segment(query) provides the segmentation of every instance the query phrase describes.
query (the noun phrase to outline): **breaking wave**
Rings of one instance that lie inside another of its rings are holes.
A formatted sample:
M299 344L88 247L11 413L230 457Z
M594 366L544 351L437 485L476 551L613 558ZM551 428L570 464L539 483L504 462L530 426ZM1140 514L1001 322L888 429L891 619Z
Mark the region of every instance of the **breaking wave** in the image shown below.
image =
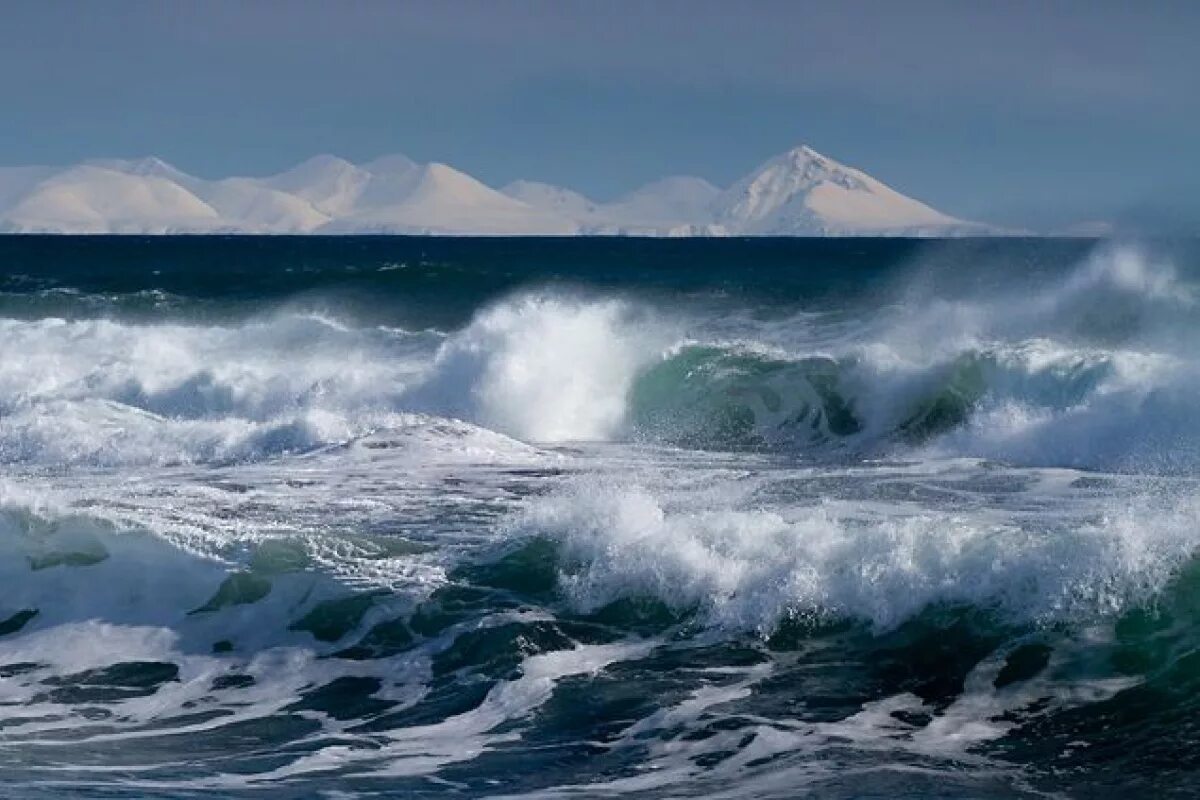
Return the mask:
M682 310L664 313L634 298L612 299L543 291L512 296L478 312L467 326L451 333L353 326L322 315L289 313L227 326L136 324L99 320L4 320L0 325L0 459L10 462L111 465L127 463L215 463L266 458L340 443L406 424L405 413L461 419L528 442L647 440L706 449L754 449L803 455L818 452L878 454L916 448L1023 463L1112 469L1191 470L1200 456L1196 415L1200 366L1184 344L1197 328L1194 290L1166 266L1122 249L1100 254L1055 285L1030 296L931 301L915 316L915 300L859 325L814 315L742 322L731 332L729 321Z
M1075 520L1047 518L1031 525L945 510L873 514L868 506L826 501L775 512L741 507L726 496L648 490L634 483L586 480L533 504L512 530L518 541L540 537L554 543L564 591L576 608L591 612L622 599L652 599L678 614L696 615L702 624L768 636L790 619L817 625L847 619L867 622L877 630L892 629L931 607L964 606L991 611L1016 624L1087 624L1151 602L1193 558L1200 544L1200 504L1195 497L1145 499Z
M1134 249L1109 248L1050 278L1001 280L1002 290L954 289L920 275L898 294L817 306L749 304L745 296L653 293L633 281L576 286L536 283L489 301L441 330L242 298L258 316L229 311L215 286L198 307L187 293L75 294L50 288L0 326L0 770L15 796L254 794L266 789L301 794L527 796L811 794L1011 796L1012 787L1111 786L1128 771L1165 785L1196 770L1200 635L1200 446L1196 287L1170 265ZM406 286L439 281L428 298L453 295L455 274L423 269ZM18 308L27 296L15 285L0 305Z

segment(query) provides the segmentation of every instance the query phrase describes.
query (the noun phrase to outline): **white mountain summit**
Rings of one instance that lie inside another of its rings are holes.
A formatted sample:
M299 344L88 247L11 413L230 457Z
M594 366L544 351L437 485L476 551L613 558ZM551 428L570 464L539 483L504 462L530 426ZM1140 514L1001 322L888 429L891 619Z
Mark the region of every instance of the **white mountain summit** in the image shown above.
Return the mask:
M803 145L773 158L720 194L712 204L714 219L726 228L750 235L938 235L950 232L983 232L985 227L951 217L898 192L859 170L845 166Z
M0 167L0 232L59 233L280 233L482 235L642 235L651 236L750 235L810 236L987 234L995 230L943 214L807 147L798 147L774 158L723 191L700 178L679 175L652 182L610 203L598 203L570 189L529 181L517 181L497 190L443 163L418 164L399 154L358 165L332 155L316 156L284 172L263 178L242 177L208 180L190 175L157 158L92 160L68 167Z
M334 220L318 231L326 233L387 233L420 234L564 235L576 233L576 225L568 218L536 208L493 189L464 173L439 162L416 167L403 176L389 196L374 198L374 202L360 202L351 213ZM370 191L373 181L366 186Z

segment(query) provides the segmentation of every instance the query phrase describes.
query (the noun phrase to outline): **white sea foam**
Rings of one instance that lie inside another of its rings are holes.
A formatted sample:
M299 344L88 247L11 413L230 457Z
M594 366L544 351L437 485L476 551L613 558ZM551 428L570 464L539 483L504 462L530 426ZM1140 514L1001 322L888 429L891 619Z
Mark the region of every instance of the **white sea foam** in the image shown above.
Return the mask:
M419 367L413 354L425 346L424 335L400 335L372 329L345 330L319 317L287 315L236 326L136 325L108 321L0 320L0 459L60 464L106 464L169 463L254 458L344 440L375 428Z
M1132 250L1102 254L1056 284L1023 298L978 296L925 303L918 314L883 312L868 322L807 312L783 321L749 312L716 319L702 311L565 291L530 291L496 301L455 332L409 332L291 311L229 325L10 319L0 325L0 584L0 621L36 609L20 630L0 635L3 752L78 792L119 778L130 793L261 790L267 782L441 779L477 757L483 774L527 745L532 759L579 741L559 692L596 679L599 702L662 694L596 743L615 758L561 792L758 788L782 794L828 777L827 765L894 748L918 758L970 760L972 777L994 767L975 753L1039 702L1046 713L1107 698L1137 678L1114 675L1106 658L1112 617L1164 594L1200 546L1200 502L1189 478L1086 473L1030 465L1193 471L1198 373L1186 343L1195 323L1192 290L1174 271ZM741 660L749 639L793 618L856 618L886 637L936 604L970 605L1026 627L969 666L963 691L936 709L903 690L857 705L861 687L847 676L841 720L793 719L809 686L788 657L762 650L752 667ZM679 638L640 633L571 648L569 639L588 624L554 617L565 609L590 612L620 598L656 598L696 623ZM152 692L105 700L106 719L56 689L118 662L152 662L179 672ZM658 414L692 426L750 419L751 434L721 453L660 447L640 415L648 397ZM525 591L521 576L478 564L533 537L556 542L559 592ZM279 737L220 775L194 761L191 745L245 722ZM379 594L337 642L323 642L294 624L323 603L367 588ZM410 648L372 658L334 657L380 623L399 620L415 630ZM1012 649L1030 640L1053 646L1047 668L1001 688L995 680ZM266 595L201 611L234 572L270 581ZM339 690L366 710L341 720L338 707L294 704L347 677ZM47 752L132 753L130 763L39 763ZM941 398L962 404L918 436L908 422ZM517 640L473 643L455 638L512 624ZM533 622L562 626L548 653L522 626ZM419 633L412 614L425 602L445 626ZM822 418L788 434L801 407L825 404ZM774 677L797 681L795 695L773 705ZM859 427L831 420L834 393ZM690 646L705 657L670 666ZM625 772L624 752L638 753L638 769ZM480 574L503 578L503 589L475 580ZM174 735L183 745L141 746Z
M535 441L607 439L618 435L625 418L626 394L640 367L658 352L662 336L621 303L536 295L513 299L481 312L469 326L450 337L392 329L352 328L320 316L286 314L233 326L144 325L108 321L0 320L0 457L11 462L112 465L249 460L346 441L383 429L405 426L404 412L416 410L480 423L500 432Z
M433 364L431 380L417 395L439 412L460 416L524 439L537 441L606 440L620 433L626 415L627 394L639 370L652 360L667 342L662 327L638 318L628 305L612 300L585 301L555 295L527 295L502 303L480 313L467 328L453 335L440 349Z
M681 612L697 608L707 624L735 630L769 632L788 616L847 617L868 621L880 630L894 627L931 605L943 603L992 608L1020 622L1080 621L1113 613L1154 596L1200 546L1200 502L1194 497L1105 508L1100 517L1068 520L1046 517L1025 524L992 512L830 502L769 510L729 506L725 495L708 501L692 491L678 498L667 492L652 493L633 485L584 478L572 488L551 497L534 500L516 528L517 535L542 535L561 543L566 569L561 583L576 607L590 611L623 597L655 597Z
M321 315L288 312L229 326L12 319L0 320L0 459L13 463L104 465L248 461L350 441L378 431L405 427L408 412L462 420L529 442L610 441L662 435L673 441L725 444L729 421L750 418L742 442L798 451L822 442L869 453L917 442L940 453L1002 458L1024 463L1102 468L1188 469L1200 458L1194 419L1200 371L1183 342L1196 330L1194 291L1168 266L1128 249L1101 252L1059 282L1030 295L929 301L915 314L910 305L858 326L810 314L782 321L714 318L622 300L539 290L509 297L479 311L466 327L448 334L358 327ZM934 425L919 422L933 409ZM949 416L938 404L958 405Z

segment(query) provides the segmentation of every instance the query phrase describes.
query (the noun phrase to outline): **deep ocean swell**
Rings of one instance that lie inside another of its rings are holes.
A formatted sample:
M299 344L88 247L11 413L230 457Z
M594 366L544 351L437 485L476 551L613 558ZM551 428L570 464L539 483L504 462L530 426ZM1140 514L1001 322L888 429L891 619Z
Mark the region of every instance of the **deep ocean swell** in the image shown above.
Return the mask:
M1200 293L1194 245L1121 246L1079 242L667 242L483 240L53 239L14 237L0 240L0 788L9 797L356 796L956 796L1187 794L1200 768L1200 358Z

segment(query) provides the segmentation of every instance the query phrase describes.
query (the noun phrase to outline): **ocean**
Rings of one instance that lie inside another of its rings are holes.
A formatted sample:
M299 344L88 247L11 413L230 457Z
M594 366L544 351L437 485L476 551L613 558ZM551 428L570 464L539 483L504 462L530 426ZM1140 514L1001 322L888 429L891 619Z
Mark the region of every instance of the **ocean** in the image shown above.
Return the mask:
M12 798L751 797L1191 797L1200 767L1200 243L1074 240L532 239L7 236L0 245L0 793Z

